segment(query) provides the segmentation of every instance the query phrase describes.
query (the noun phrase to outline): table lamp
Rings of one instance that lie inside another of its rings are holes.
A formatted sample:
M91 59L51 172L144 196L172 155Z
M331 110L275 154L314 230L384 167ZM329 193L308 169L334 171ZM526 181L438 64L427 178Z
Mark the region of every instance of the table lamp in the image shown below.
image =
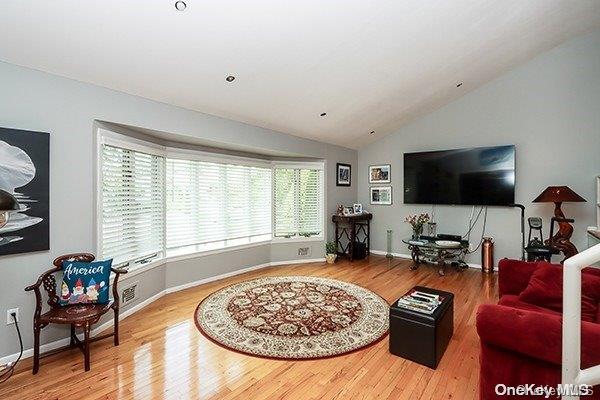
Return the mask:
M11 194L5 191L0 189L0 228L4 227L8 223L9 217L10 212L14 211L18 211L20 209L19 204L15 197Z
M578 253L577 249L569 240L573 232L573 227L566 218L561 209L562 202L585 202L587 201L567 186L549 186L538 196L532 202L553 202L555 206L554 214L559 226L559 231L545 242L548 245L553 246L562 251L566 258L568 258Z

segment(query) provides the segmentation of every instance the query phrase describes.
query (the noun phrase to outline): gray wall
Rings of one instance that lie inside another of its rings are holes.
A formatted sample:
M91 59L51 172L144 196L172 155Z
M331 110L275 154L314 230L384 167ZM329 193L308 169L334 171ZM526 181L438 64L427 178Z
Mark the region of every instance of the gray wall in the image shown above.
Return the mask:
M403 152L508 144L516 144L516 202L526 205L526 216L543 216L546 236L549 232L549 220L553 212L553 205L530 203L548 185L567 185L589 201L582 204L564 204L563 210L567 216L576 219L573 241L581 249L586 248L586 226L595 224L595 206L594 177L600 173L600 30L568 42L536 58L457 100L360 150L358 176L360 202L374 214L372 249L386 250L386 229L393 229L393 252L409 253L400 240L411 235L410 226L402 221L408 213L431 212L431 206L403 205ZM520 237L519 212L515 209L489 207L487 233L495 239L496 259L520 256ZM394 200L393 206L369 206L368 165L392 163L391 171ZM471 208L463 206L437 206L436 211L439 232L465 234ZM480 253L476 252L468 259L474 263L480 263ZM474 231L475 242L481 234L481 221ZM469 85L468 77L464 77L465 85Z
M338 161L357 165L357 151L288 135L180 108L17 66L0 62L0 126L29 130L50 132L50 251L29 254L0 257L0 315L3 319L7 308L20 307L24 345L29 349L32 344L31 322L34 306L34 295L23 291L24 287L34 282L57 255L79 251L95 251L93 224L95 216L93 184L94 178L94 120L101 120L177 134L190 139L226 148L240 148L257 153L283 153L323 159L327 161L327 209L329 215L334 211L338 202L352 204L356 199L356 183L350 188L335 187L334 167ZM238 251L176 262L129 279L140 282L141 301L169 287L270 261L271 253L269 246L260 246ZM0 357L18 352L18 344L13 327L0 322ZM300 244L288 246L274 245L277 261L297 259L297 249ZM43 331L42 339L45 344L66 336L66 331L54 328ZM324 242L309 242L315 248L312 257L322 257Z

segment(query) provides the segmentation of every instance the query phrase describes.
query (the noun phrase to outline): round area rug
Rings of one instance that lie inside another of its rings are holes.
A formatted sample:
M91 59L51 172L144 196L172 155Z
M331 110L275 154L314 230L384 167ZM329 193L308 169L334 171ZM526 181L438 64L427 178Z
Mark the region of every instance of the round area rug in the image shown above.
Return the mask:
M287 276L283 277L268 277L247 281L224 288L210 295L201 302L196 309L195 318L199 330L211 340L229 349L257 356L281 359L313 359L344 354L372 344L384 337L388 330L389 308L387 302L375 293L356 285L336 280L309 276Z

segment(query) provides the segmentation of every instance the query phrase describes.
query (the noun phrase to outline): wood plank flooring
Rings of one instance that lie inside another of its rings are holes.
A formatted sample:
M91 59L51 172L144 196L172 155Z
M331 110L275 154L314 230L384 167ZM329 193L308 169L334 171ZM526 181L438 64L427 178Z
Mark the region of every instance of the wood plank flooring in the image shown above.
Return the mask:
M497 301L497 281L495 275L488 276L473 268L460 273L449 268L446 277L439 277L435 266L422 266L418 271L409 271L410 261L401 259L388 260L380 256L371 256L368 260L351 262L343 261L332 265L317 263L271 267L167 295L121 322L121 346L113 347L110 340L93 344L91 349L92 367L90 372L84 372L81 352L74 350L44 358L38 376L31 375L31 359L23 361L14 376L0 387L1 399L264 399L478 399L479 343L475 328L475 315L478 304ZM309 275L327 277L354 283L374 291L391 303L414 285L425 285L455 293L455 330L453 338L437 370L433 370L389 354L387 338L374 345L350 354L328 359L290 362L257 358L236 353L222 348L203 337L194 326L193 315L197 304L207 295L220 288L243 280L276 275Z

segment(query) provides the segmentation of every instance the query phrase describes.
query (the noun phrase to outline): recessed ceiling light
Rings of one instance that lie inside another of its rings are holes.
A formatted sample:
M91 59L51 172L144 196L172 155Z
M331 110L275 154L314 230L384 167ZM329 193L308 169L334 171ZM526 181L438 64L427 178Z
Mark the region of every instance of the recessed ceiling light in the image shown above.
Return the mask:
M180 0L175 2L175 6L176 10L180 11L184 11L188 5L183 1Z
M327 115L324 111L323 113L320 114L321 117L323 117Z
M228 82L232 82L236 79L235 76L230 75L226 77L226 81Z
M463 84L463 82L459 82L456 86L457 88L462 86Z

